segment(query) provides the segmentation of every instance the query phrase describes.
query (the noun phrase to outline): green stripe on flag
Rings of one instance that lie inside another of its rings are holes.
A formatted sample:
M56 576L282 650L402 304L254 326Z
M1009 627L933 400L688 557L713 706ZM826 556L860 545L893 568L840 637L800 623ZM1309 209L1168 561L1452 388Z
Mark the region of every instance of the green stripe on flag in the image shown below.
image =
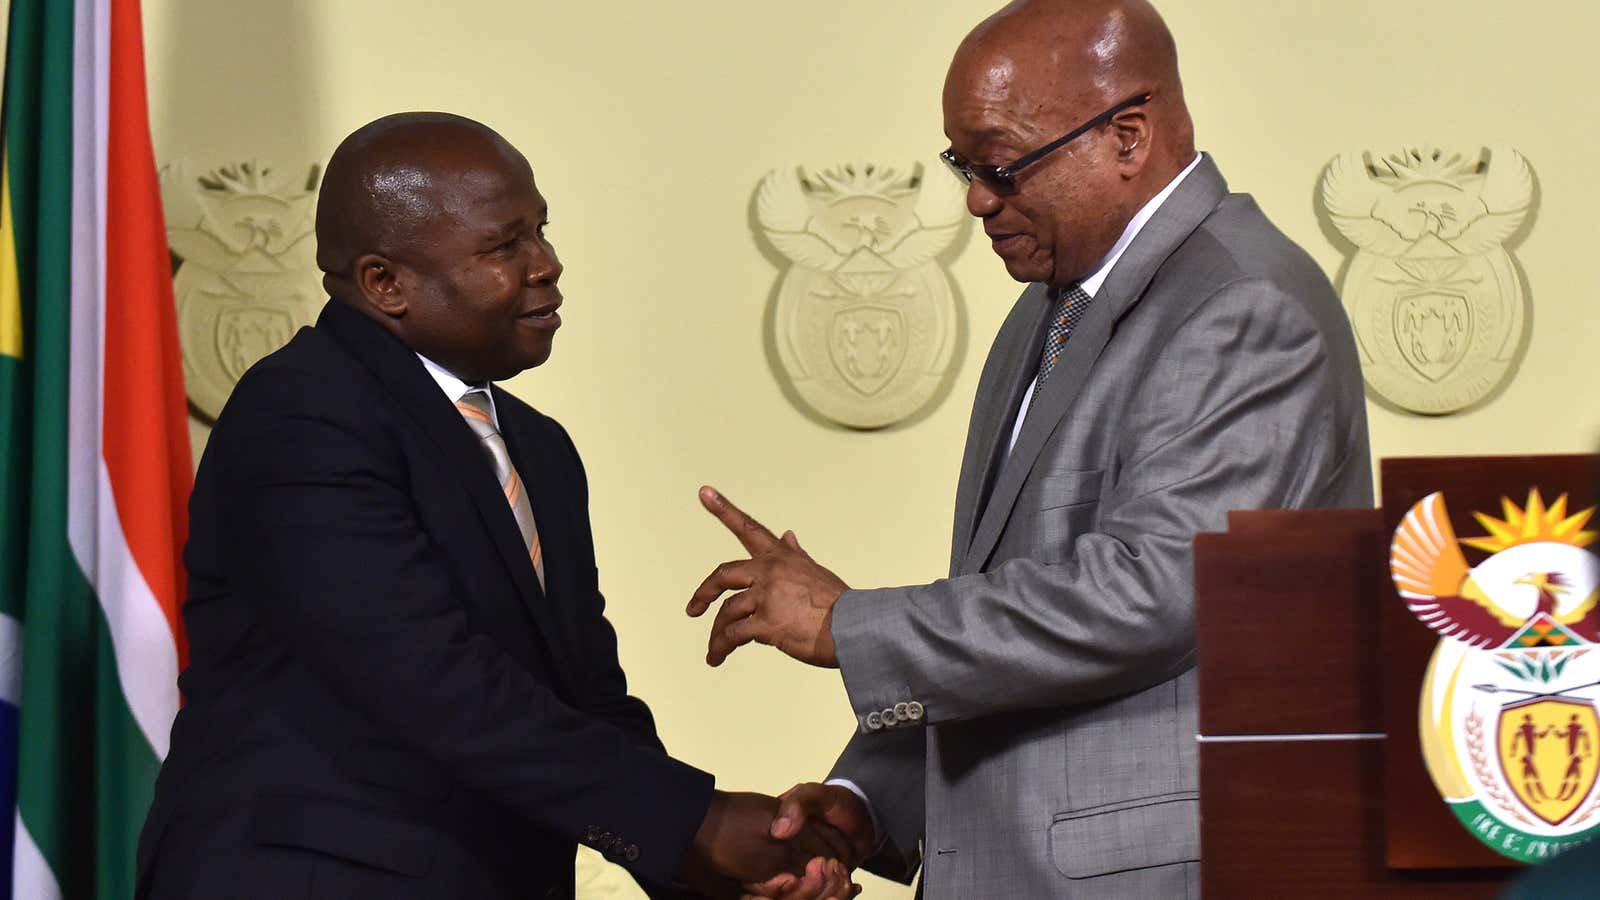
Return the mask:
M137 846L146 814L150 808L161 763L153 751L125 701L108 631L103 619L97 618L97 642L100 664L95 671L94 768L98 781L94 811L95 821L94 896L103 900L124 900L134 895ZM63 729L63 744L76 737ZM86 808L83 804L73 803L68 808Z
M40 0L15 0L10 9L1 132L6 170L12 176L10 235L17 271L24 345L31 348L38 325L32 318L36 308L54 308L60 347L55 366L60 378L65 376L69 264L71 78L41 79L47 60L58 73L72 71L70 5L57 4L53 17L66 20L47 28ZM0 360L0 437L6 468L0 487L0 576L0 611L22 620L33 505L30 496L35 448L51 446L37 430L34 393L36 359L24 364L7 357ZM48 120L56 150L45 171L39 169L40 149L37 144ZM65 448L65 394L55 405L56 432L54 447ZM48 223L39 219L40 195L51 196L60 208ZM52 231L53 247L43 260L37 258L41 234ZM52 111L47 115L42 81L54 81L48 89ZM61 46L46 49L42 39L48 36ZM35 302L43 289L54 302ZM63 492L60 506L65 507L64 473L58 472Z
M125 900L133 895L138 833L150 803L159 763L132 717L124 700L109 634L89 586L69 561L58 584L63 602L30 608L25 633L19 798L22 820L56 875L63 897Z
M39 39L45 30L40 0L15 0L9 11L4 90L0 103L0 149L7 174L18 182L10 193L8 245L17 278L23 336L34 333L32 298L37 296L36 230L41 224L35 215L44 186L39 183L37 138L40 133L42 98L38 86L45 55ZM6 464L0 486L0 612L23 620L29 547L33 448L38 446L33 423L34 366L0 356L0 459ZM58 79L53 101L60 108L55 117L61 153L51 175L62 198L71 178L65 151L70 149L70 79ZM65 251L68 226L68 199L62 199L62 212L54 221L61 234L54 284L59 307L67 306L68 261ZM71 72L71 27L69 7L65 29L65 56L50 54L51 61ZM64 429L65 402L58 413ZM57 446L65 447L64 430ZM65 337L65 321L59 327Z
M22 617L29 529L29 487L32 477L31 454L31 434L28 396L31 392L28 365L16 357L0 354L0 613L20 621Z
M64 564L53 569L57 603L31 603L24 627L23 694L21 707L18 800L22 821L56 876L63 897L125 900L133 895L136 844L144 813L148 809L159 763L133 719L123 697L109 634L90 586L78 572L63 541L57 550L67 556ZM29 587L43 590L48 577L33 577Z
M67 442L69 365L98 378L101 361L69 359L73 32L71 0L12 0L0 134L9 168L24 357L0 356L0 519L0 610L23 621L23 655L17 811L55 876L63 897L125 900L133 894L135 844L151 795L158 760L133 719L123 694L107 624L86 574L80 570L68 542Z
M65 620L93 599L67 545L67 398L70 307L70 255L73 35L73 4L46 0L15 0L12 6L5 79L4 144L12 185L14 236L27 358L19 369L21 388L15 395L14 423L28 422L12 436L25 445L27 482L5 484L7 507L22 505L26 510L22 580L23 669L18 752L18 813L59 882L68 860L66 835L39 830L61 801L54 793L60 763L51 720L61 711L51 704L65 636L58 632ZM25 495L19 504L11 499L12 492ZM88 896L68 889L62 896Z
M73 64L73 3L48 0L12 0L6 62L3 135L12 183L12 207L23 298L67 297L69 266L72 86ZM41 243L51 259L40 259Z

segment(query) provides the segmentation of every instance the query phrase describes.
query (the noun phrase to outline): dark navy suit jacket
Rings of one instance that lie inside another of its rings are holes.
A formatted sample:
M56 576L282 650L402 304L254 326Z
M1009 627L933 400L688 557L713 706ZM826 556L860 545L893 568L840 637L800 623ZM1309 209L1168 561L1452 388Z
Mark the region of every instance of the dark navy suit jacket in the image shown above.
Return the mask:
M583 467L561 426L497 388L493 400L512 458L528 487L545 551L547 587L541 589L511 512L479 443L412 351L378 324L335 300L318 321L244 375L217 423L196 476L188 547L189 597L184 612L192 659L179 681L185 698L139 847L140 894L152 898L570 897L576 843L594 846L650 887L667 886L710 802L712 778L666 756L646 706L628 694L597 582Z

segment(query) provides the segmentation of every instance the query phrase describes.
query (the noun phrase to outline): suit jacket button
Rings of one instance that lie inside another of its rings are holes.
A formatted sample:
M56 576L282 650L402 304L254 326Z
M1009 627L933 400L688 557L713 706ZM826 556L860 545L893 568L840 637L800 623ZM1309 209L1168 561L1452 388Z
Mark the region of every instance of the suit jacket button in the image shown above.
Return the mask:
M891 727L898 724L894 708L885 708L881 713L881 720L886 727Z
M868 730L873 731L880 730L883 726L880 713L873 712L867 715L865 723Z
M622 852L623 858L630 863L636 862L640 857L640 848L635 844L628 844Z
M600 836L603 832L598 826L591 825L586 828L583 836L585 842L593 843L599 840Z
M925 711L925 707L920 702L912 701L906 704L906 713L908 718L912 721L917 721L923 718Z
M908 704L904 702L896 703L893 709L894 716L897 722L905 722L909 720L908 708Z

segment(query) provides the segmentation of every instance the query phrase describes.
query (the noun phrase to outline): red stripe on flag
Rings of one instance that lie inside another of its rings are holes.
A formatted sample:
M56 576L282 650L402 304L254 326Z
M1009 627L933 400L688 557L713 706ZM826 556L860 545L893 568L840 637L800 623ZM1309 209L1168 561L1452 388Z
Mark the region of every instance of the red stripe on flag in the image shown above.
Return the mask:
M180 672L187 662L187 644L179 618L185 583L181 554L188 527L186 504L192 485L191 452L169 256L148 121L139 0L112 0L110 30L110 101L108 142L105 329L103 381L102 450L122 527L133 558L164 611L177 645Z

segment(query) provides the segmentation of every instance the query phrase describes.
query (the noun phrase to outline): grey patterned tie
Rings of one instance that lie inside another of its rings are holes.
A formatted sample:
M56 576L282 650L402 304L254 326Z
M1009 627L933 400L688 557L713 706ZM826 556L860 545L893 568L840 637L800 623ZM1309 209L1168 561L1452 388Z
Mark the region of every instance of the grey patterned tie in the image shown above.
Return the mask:
M472 389L457 402L456 406L489 456L495 475L512 510L541 586L545 588L545 573L541 545L531 505L521 478L512 464L507 447L492 418L490 400L487 390Z
M1039 364L1035 388L1036 393L1041 389L1046 379L1056 366L1066 343L1082 318L1092 298L1080 285L1074 283L1060 293L1055 306Z

